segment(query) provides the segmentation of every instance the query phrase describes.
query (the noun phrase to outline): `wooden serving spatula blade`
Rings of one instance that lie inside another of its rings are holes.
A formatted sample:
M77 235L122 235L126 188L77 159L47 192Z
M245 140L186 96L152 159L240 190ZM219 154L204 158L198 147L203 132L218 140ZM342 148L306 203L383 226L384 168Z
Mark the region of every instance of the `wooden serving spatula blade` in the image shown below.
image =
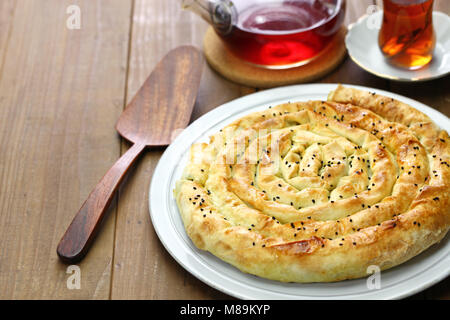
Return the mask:
M189 122L197 94L201 76L202 56L194 47L182 46L168 53L164 59L160 61L151 74L126 108L120 118L116 126L117 131L125 138L133 143L142 142L150 146L162 146L170 144L172 134L174 130L186 127Z
M117 131L125 138L133 144L112 167L99 182L82 206L59 243L57 253L62 261L68 263L76 263L84 257L93 241L113 197L127 171L146 147L155 146L164 146L170 144L176 130L185 128L189 122L200 83L203 60L202 54L195 48L191 46L183 46L170 51L158 64L121 115L116 127Z

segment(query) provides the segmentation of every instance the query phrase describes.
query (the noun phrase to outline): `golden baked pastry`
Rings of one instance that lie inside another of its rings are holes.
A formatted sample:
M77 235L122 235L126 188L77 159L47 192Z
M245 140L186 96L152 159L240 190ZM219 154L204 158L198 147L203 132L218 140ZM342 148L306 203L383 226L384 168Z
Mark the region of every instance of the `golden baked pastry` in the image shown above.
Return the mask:
M187 233L197 247L208 251L245 272L266 278L287 282L319 282L336 281L367 276L367 267L375 265L384 270L402 263L415 256L443 238L450 227L450 209L449 202L450 180L449 136L446 131L439 129L426 115L403 103L377 94L340 86L329 94L328 101L315 101L288 103L248 115L232 123L210 138L210 142L194 144L191 148L190 159L174 192Z

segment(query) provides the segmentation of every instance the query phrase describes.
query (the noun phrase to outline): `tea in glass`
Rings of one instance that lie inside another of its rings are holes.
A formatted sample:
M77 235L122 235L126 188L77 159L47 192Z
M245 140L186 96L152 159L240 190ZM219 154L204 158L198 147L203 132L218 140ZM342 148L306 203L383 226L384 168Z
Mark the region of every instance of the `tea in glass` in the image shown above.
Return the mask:
M381 51L391 64L412 70L418 69L428 64L432 59L434 49L436 40L432 20L432 14L433 0L383 0L383 21L378 40Z
M236 25L232 29L230 33L221 36L228 48L237 56L253 64L274 68L296 66L306 63L318 56L330 42L342 23L344 12L342 1L326 1L292 0L288 1L255 2L251 5L247 5L239 14ZM243 6L244 0L234 0L235 4Z

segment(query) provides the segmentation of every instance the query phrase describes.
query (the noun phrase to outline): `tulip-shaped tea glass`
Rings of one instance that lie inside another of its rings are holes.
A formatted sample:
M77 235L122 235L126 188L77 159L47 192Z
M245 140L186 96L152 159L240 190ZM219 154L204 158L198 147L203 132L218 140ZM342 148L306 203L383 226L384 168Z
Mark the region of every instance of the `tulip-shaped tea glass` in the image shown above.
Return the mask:
M345 0L202 0L183 0L183 7L198 14L214 27L216 32L233 54L245 61L261 67L277 69L288 68L302 65L307 63L320 55L331 41L343 22L345 11Z

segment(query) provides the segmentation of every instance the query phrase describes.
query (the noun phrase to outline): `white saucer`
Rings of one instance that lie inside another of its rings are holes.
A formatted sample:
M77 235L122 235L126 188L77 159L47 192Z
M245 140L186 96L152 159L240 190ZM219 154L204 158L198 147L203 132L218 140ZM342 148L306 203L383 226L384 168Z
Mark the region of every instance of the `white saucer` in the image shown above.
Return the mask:
M348 52L353 61L362 68L371 73L380 77L392 80L408 82L413 81L423 81L430 80L442 77L450 73L450 17L444 13L435 11L433 14L433 23L436 34L436 46L432 61L426 66L418 70L411 71L398 68L389 64L383 56L378 46L378 34L382 19L383 12L379 11L370 15L366 15L350 26L345 41Z

